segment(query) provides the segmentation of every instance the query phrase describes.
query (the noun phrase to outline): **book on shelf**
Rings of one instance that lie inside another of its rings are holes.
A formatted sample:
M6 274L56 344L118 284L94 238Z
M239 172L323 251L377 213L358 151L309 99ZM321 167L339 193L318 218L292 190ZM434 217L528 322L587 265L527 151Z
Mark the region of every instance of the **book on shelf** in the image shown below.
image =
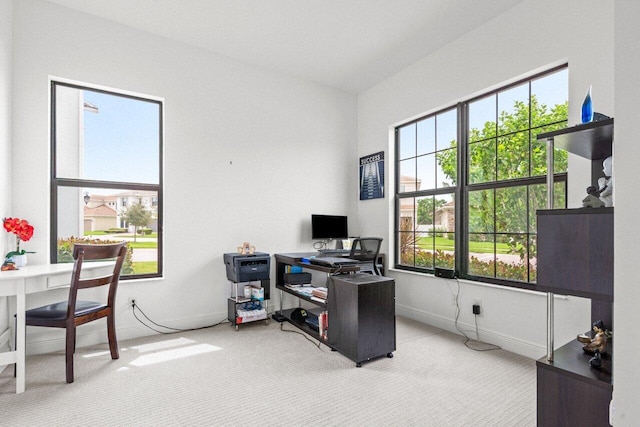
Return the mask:
M328 291L329 290L325 287L315 287L312 291L312 295L316 297L321 298L326 300Z
M285 288L297 291L304 287L311 287L311 284L293 284L285 283L284 286Z
M297 289L296 288L296 292L300 294L305 296L310 297L312 296L313 288L311 287L304 287L304 286Z
M321 303L326 304L326 299L325 299L311 295L310 299Z
M302 267L293 265L286 265L285 268L285 273L300 273L303 271Z
M328 322L328 312L326 311L322 311L318 316L318 332L321 338L322 339L326 341L327 340Z

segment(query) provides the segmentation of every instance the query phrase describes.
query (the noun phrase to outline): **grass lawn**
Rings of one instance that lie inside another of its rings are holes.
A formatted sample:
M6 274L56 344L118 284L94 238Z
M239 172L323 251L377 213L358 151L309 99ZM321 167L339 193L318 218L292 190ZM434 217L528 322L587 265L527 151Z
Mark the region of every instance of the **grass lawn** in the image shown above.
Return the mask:
M86 231L84 232L84 236L94 236L109 235L120 236L129 238L133 238L134 237L132 233L116 233L108 232L101 230L98 230L94 231ZM141 235L139 233L138 237L141 238L157 238L157 232L153 232L153 233Z
M135 262L133 263L134 273L137 274L142 274L157 273L157 262L155 261L149 261L147 262Z
M149 248L156 249L157 247L157 241L152 241L146 242L148 241L140 242L136 242L130 241L128 246L134 249L137 248Z
M494 242L473 242L469 242L469 251L472 253L494 253ZM453 240L441 237L435 237L435 248L439 250L450 251L455 250L454 242ZM419 237L417 244L421 248L429 250L431 249L432 239L431 237ZM499 254L506 254L510 253L510 247L505 243L496 243L496 252Z

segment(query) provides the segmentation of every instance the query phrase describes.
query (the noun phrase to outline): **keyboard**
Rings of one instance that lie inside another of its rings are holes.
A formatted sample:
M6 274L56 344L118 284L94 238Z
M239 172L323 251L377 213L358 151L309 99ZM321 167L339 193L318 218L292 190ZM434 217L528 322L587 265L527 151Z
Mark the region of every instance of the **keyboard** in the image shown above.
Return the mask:
M350 250L348 249L321 249L317 252L322 255L330 256L335 255L346 255L350 254Z
M358 264L360 262L357 260L341 257L330 257L324 256L326 257L320 257L312 258L308 261L312 264L330 267L336 267L346 265Z

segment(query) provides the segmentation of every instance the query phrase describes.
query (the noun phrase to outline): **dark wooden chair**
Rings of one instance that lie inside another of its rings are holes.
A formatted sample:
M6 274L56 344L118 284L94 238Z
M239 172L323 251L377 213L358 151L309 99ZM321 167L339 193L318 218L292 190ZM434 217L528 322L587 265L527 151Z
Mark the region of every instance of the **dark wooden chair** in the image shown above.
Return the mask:
M378 263L378 257L383 239L375 237L363 237L361 238L356 238L352 243L349 258L361 261L360 267L360 271L382 276Z
M107 318L108 341L112 359L118 359L119 355L114 318L116 293L121 270L127 250L125 242L115 244L96 245L84 244L75 244L73 251L74 264L68 300L32 309L26 311L26 326L33 326L66 328L66 382L71 384L74 380L74 366L73 362L76 340L76 327L83 324L105 317ZM109 260L116 258L112 271L109 275L93 278L81 278L82 266L85 261ZM96 287L109 285L107 300L105 303L77 300L79 290Z

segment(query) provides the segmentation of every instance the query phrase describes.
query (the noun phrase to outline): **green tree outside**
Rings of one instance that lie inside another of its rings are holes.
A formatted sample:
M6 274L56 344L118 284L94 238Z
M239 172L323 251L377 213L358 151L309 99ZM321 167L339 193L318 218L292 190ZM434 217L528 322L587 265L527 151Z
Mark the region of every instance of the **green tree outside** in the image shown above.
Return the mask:
M533 94L529 104L516 100L512 113L502 111L496 121L488 121L479 129L470 129L468 136L468 183L473 184L547 175L546 143L537 141L536 135L566 127L568 112L568 102L550 107L538 102ZM535 232L535 210L546 206L546 185L523 185L514 187L469 191L469 240L474 241L484 241L488 239L508 244L511 253L518 254L523 262L524 272L514 272L510 269L508 274L516 276L504 277L527 281L527 257L536 256L535 239L530 239L530 234ZM444 174L457 184L457 150L444 150L439 153L437 161ZM418 223L431 223L434 198L423 198L418 203ZM568 156L565 150L556 150L554 154L554 173L565 172L567 168ZM563 196L557 198L558 205L564 206L564 192L555 190L555 194ZM452 141L449 146L454 147L457 141ZM530 276L535 277L535 272Z
M152 213L148 210L141 204L132 204L125 210L121 214L122 219L126 220L126 223L134 226L134 242L136 242L138 231L138 227L145 227L151 222L152 218Z
M536 134L566 127L568 107L567 102L548 108L545 104L539 104L534 94L531 98L531 107L520 101L515 102L513 114L502 111L497 122L487 121L482 129L470 129L469 134L469 184L491 182L531 176L546 176L546 144L536 140ZM527 200L525 187L515 187L496 190L471 191L469 198L469 232L488 233L527 233L527 216L526 210ZM445 151L438 158L438 162L444 173L456 183L457 157L450 152ZM554 173L563 172L567 169L567 151L557 149L554 155ZM537 206L539 200L546 200L546 186L530 186L530 202ZM529 118L533 130L529 133ZM495 206L496 215L492 214Z
M427 197L421 198L417 201L417 224L433 224L434 218L433 218L435 210L444 205L446 201L442 199L437 199L431 196Z

